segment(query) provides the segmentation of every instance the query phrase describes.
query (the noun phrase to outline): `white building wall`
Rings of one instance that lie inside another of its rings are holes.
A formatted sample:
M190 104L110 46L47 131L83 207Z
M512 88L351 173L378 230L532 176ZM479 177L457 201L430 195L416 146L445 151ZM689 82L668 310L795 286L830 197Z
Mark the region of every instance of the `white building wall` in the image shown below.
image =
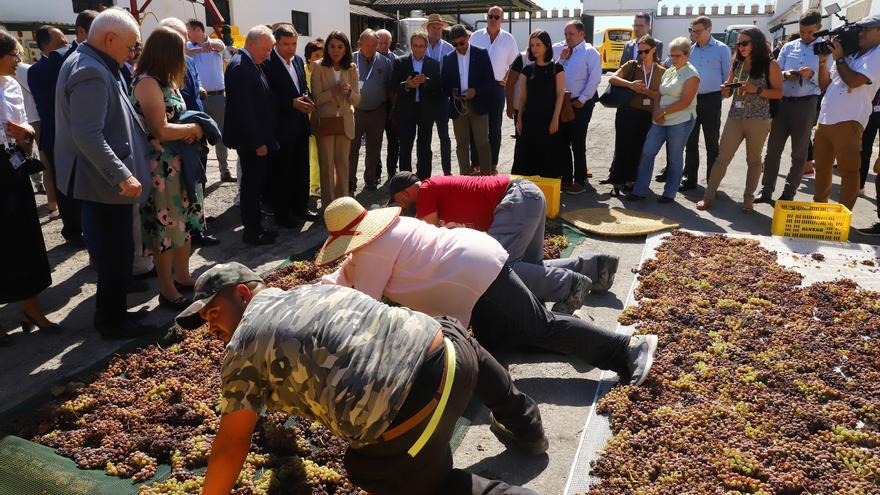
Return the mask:
M7 22L40 22L62 24L74 24L76 16L72 9L72 3L68 0L0 0L0 24Z

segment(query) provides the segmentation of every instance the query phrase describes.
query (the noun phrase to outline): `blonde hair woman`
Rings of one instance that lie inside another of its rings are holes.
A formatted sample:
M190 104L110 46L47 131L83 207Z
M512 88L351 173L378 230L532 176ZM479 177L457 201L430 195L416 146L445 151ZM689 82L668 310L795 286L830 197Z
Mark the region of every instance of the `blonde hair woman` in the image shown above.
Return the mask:
M332 31L325 41L323 59L314 68L311 78L312 91L317 106L312 115L312 129L317 138L319 164L321 175L321 210L336 198L348 195L349 147L354 135L354 106L360 102L358 75L353 59L351 44L347 36L339 31ZM338 124L340 117L342 122Z

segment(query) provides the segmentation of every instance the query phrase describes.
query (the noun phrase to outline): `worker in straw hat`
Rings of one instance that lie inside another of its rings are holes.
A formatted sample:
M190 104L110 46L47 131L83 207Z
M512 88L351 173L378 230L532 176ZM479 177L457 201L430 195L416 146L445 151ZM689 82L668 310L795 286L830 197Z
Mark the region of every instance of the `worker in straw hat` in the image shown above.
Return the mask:
M433 318L412 310L387 306L353 289L330 285L308 284L286 291L265 286L260 276L235 262L213 266L196 280L194 303L176 318L181 327L192 329L208 323L210 333L228 345L222 370L221 419L209 461L203 493L209 495L230 494L251 445L251 437L260 414L265 410L281 411L318 421L351 444L344 459L349 478L362 489L377 495L420 494L485 494L535 495L532 491L453 469L449 442L456 423L474 394L491 409L493 431L503 442L532 454L543 453L549 447L536 403L516 388L508 372L455 321L448 318ZM375 215L358 227L366 230L394 218L394 211Z
M617 256L599 254L544 261L546 202L543 192L531 181L506 175L484 176L455 176L433 177L423 181L410 172L402 171L397 173L389 182L389 198L407 210L415 210L416 217L434 225L452 227L459 225L486 232L500 243L509 254L508 263L531 292L541 300L556 302L552 311L570 314L581 307L590 291L607 291L613 284L618 264Z
M426 55L439 63L442 71L444 57L455 50L451 44L443 39L443 31L451 25L444 20L441 15L436 13L429 15L422 27L428 36ZM449 111L437 112L435 123L440 144L440 153L442 170L445 175L451 175L451 140L449 136Z
M353 287L378 300L383 296L396 303L433 316L446 315L456 317L466 328L469 324L481 344L490 348L542 349L578 356L597 368L617 372L622 383L640 385L649 373L657 343L657 335L628 336L601 329L575 317L551 312L530 292L507 264L508 254L496 240L481 232L467 228L445 229L413 218L399 217L400 207L366 210L354 198L344 197L331 202L324 214L329 237L316 258L321 265L346 257L337 271L322 278L323 283Z

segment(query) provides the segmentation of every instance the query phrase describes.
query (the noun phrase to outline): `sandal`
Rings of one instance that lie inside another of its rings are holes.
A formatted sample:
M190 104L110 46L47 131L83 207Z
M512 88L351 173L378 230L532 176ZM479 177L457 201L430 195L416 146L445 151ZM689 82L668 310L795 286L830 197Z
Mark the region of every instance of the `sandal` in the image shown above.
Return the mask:
M710 200L702 199L704 200L700 200L696 205L697 210L707 210L711 205L712 201Z
M160 292L159 297L159 306L179 311L184 309L188 307L192 302L192 300L182 295L174 300L170 300L166 298Z

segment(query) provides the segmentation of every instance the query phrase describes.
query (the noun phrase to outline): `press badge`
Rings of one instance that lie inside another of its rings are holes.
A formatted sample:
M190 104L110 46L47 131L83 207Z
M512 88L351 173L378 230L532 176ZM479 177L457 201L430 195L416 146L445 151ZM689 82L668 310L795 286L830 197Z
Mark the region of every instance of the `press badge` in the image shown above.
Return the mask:
M873 107L873 112L880 112L880 105L876 105L874 106Z
M735 108L740 109L744 108L744 102L741 100L737 100L739 101L735 101L734 104Z
M642 101L642 105L645 106L649 106L652 104L652 100L649 98L644 98Z
M358 81L359 91L363 92L362 91L365 83L365 81Z
M10 160L12 166L14 170L18 170L26 161L26 159L21 152L17 152L11 155Z

